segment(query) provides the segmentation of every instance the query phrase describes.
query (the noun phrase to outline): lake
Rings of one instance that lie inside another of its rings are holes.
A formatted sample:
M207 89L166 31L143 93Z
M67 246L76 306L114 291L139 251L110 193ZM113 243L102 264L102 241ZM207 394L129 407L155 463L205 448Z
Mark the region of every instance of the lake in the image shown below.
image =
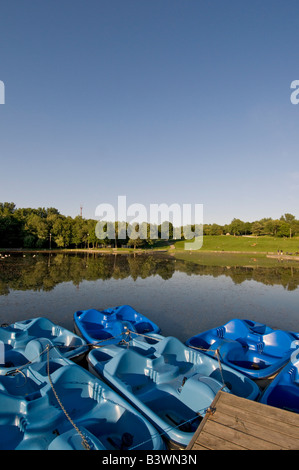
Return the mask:
M128 304L160 326L163 336L175 336L183 342L193 335L222 324L233 318L247 318L265 323L275 328L299 331L299 267L278 266L271 268L200 265L192 260L192 254L187 262L165 253L151 255L84 253L69 254L61 253L25 253L16 253L0 260L0 324L42 316L73 331L73 315L75 311L91 308L102 309L119 305Z

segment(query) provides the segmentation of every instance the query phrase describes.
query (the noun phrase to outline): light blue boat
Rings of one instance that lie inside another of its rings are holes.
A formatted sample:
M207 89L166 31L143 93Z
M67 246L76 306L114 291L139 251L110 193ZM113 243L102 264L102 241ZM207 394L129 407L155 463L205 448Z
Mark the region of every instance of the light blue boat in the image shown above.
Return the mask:
M34 339L44 338L49 339L65 358L73 360L75 362L80 362L89 349L84 339L64 328L54 323L51 320L41 317L36 318L23 321L19 321L13 324L4 327L0 327L0 341L3 349L0 360L0 375L3 375L10 371L22 366L28 363L29 359L27 348L28 343Z
M257 399L260 392L259 387L252 381L240 373L224 365L220 369L218 361L183 345L179 340L173 337L165 337L152 334L153 338L150 342L134 338L126 345L114 345L93 349L88 353L87 360L90 371L104 380L122 395L151 421L154 425L166 437L170 447L183 448L187 446L194 433L219 390L230 391L249 399Z
M293 352L291 356L290 361L278 374L265 390L259 401L262 403L294 412L299 413L299 348Z
M5 376L0 376L0 449L5 450L53 450L82 449L115 450L161 450L166 448L156 429L133 407L108 386L82 367L63 357L49 340L33 340L27 345L28 353L33 356L40 355L41 360Z
M272 376L288 362L292 353L297 347L299 343L294 333L281 330L275 330L260 323L254 322L247 320L234 319L223 325L192 337L186 341L186 345L193 348L202 350L202 352L213 357L217 351L223 363L232 367L253 379L262 379Z
M143 315L139 313L129 305L123 305L116 307L110 308L100 311L95 309L91 309L75 312L74 317L74 328L77 334L83 337L88 344L98 346L110 344L114 344L122 340L126 340L128 332L136 332L139 334L160 333L160 329L156 324Z

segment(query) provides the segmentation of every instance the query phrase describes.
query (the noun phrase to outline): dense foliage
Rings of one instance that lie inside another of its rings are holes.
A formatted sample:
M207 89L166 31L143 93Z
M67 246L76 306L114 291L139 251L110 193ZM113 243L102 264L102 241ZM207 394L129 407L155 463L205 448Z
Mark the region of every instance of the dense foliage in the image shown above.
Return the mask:
M5 248L83 248L110 245L116 246L129 245L135 247L145 245L152 245L153 241L151 240L149 226L145 227L147 234L147 240L127 236L126 240L118 240L117 235L118 228L116 223L116 239L110 240L106 237L103 241L97 238L95 230L97 221L92 219L85 219L80 216L73 217L61 215L56 208L16 208L14 203L5 202L0 204L0 247ZM204 235L224 235L228 233L232 235L267 235L279 237L292 237L299 234L299 221L291 214L285 214L278 220L267 218L253 222L244 222L238 219L233 219L231 223L223 226L216 224L204 225L203 230ZM172 239L172 224L169 223L169 238ZM157 229L159 240L161 237L161 225Z
M279 237L291 237L299 234L299 220L296 219L294 215L287 213L280 217L280 219L264 218L260 220L252 222L245 222L239 219L233 219L231 223L223 226L215 224L204 225L204 235L219 235L228 233L232 235L253 235L257 236L264 235Z

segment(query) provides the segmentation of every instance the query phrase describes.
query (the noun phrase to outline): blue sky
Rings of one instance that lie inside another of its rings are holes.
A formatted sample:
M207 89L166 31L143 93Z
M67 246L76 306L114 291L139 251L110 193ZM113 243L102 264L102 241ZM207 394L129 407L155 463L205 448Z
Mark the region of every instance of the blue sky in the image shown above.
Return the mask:
M204 223L228 223L235 217L247 221L259 220L264 217L278 218L287 211L299 218L299 167L298 148L299 106L291 103L291 81L299 79L298 45L299 41L299 4L297 0L278 1L274 0L41 0L3 0L0 9L0 79L5 85L5 104L0 106L0 154L1 168L0 201L13 201L19 207L55 207L64 215L76 216L83 205L83 217L94 218L96 207L103 202L117 206L118 195L126 195L128 204L204 204Z

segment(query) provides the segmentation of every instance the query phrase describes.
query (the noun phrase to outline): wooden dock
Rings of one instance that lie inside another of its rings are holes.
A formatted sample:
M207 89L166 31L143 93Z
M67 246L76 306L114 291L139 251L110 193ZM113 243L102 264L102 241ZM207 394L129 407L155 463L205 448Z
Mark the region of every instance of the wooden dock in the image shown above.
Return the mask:
M295 413L273 407L249 400L227 393L220 391L215 398L208 412L205 416L187 448L189 450L299 450L299 415Z

